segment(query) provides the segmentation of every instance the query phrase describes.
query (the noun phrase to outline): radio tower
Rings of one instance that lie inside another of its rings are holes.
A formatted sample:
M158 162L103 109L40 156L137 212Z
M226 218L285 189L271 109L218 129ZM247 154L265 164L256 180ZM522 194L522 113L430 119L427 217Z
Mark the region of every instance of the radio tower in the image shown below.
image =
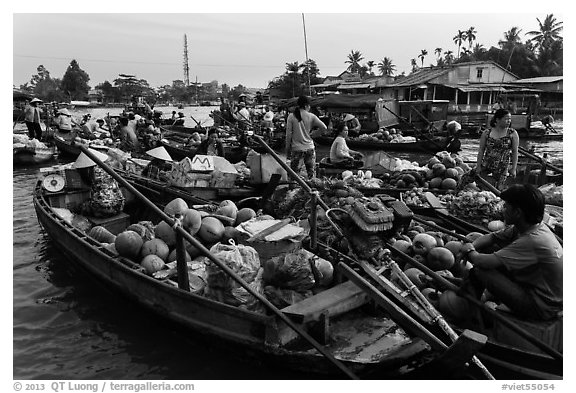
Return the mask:
M183 62L184 74L184 80L185 86L189 87L189 71L188 58L187 37L185 33L184 38L184 58Z

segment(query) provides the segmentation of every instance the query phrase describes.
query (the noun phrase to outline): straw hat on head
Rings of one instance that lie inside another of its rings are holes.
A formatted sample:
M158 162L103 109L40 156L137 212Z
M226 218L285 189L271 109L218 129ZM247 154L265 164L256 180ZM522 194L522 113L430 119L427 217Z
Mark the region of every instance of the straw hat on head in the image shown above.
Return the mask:
M61 109L60 110L59 108L58 113L68 116L71 116L71 113L67 110L69 109L63 108Z
M149 150L145 152L152 157L165 161L173 161L171 157L164 147L162 146Z
M43 101L37 98L33 98L30 102L30 103L34 103L41 102L39 103L43 102Z
M268 121L272 121L274 116L272 112L266 112L263 118L263 120Z
M78 169L90 167L96 165L96 163L91 159L83 152L82 151L76 160L73 165L73 168ZM99 152L93 149L89 149L90 152L94 154L97 158L104 162L105 161L109 158L106 154Z
M344 118L345 123L346 122L351 120L355 118L355 116L351 114L346 114Z

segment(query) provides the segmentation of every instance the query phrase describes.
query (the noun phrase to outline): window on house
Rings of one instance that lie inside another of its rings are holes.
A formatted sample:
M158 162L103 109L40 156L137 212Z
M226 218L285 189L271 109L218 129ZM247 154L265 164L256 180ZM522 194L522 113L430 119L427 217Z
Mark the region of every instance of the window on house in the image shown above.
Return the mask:
M481 79L482 78L483 70L482 68L477 68L477 79Z

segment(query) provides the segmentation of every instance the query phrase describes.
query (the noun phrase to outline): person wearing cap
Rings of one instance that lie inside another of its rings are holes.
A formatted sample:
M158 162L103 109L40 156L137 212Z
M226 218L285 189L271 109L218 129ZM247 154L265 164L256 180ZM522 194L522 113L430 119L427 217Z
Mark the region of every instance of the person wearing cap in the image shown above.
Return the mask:
M55 120L55 123L57 127L57 131L56 134L67 140L72 140L75 136L73 132L73 125L78 126L72 117L71 113L66 108L62 108L58 110L58 115Z
M460 124L454 120L451 120L447 125L447 130L448 136L446 148L445 150L451 153L457 153L461 151L461 142L459 138L460 137L462 128Z
M234 117L238 124L238 127L242 130L246 130L251 123L251 119L249 111L246 109L246 105L243 101L238 104L238 110L234 113Z
M83 152L81 153L73 165L73 168L78 170L83 181L90 186L90 197L81 207L81 213L86 216L101 217L99 218L115 216L120 213L124 207L125 199L116 180L108 174ZM88 150L103 162L110 158L105 154L92 149Z
M40 109L38 105L43 101L37 98L33 98L25 108L24 111L24 118L28 131L28 135L31 140L35 138L39 140L42 138L42 129L40 124L41 114Z
M299 175L301 167L301 161L303 161L307 172L308 178L311 179L315 177L316 158L315 146L311 136L312 129L318 128L321 132L326 131L327 127L317 116L309 112L310 108L310 102L307 96L300 96L297 101L297 106L292 114L288 115L286 126L286 155L291 160L290 165L291 169Z
M219 138L218 131L216 128L211 128L208 132L208 137L197 146L196 154L206 155L210 155L224 157L224 147L222 142Z
M461 289L481 299L485 289L496 299L500 301L518 316L533 320L552 320L563 310L563 249L552 231L543 221L545 210L545 197L536 186L529 184L514 184L501 193L500 197L504 202L504 212L505 228L482 236L470 243L466 243L461 250L466 259L473 265Z
M153 159L150 162L144 169L141 175L155 180L165 180L165 176L163 176L163 172L169 172L172 168L171 164L173 160L169 154L163 146L162 146L149 150L145 153Z
M357 136L360 134L361 126L360 122L359 121L354 115L350 114L346 114L344 118L344 122L345 122L349 130L349 134L353 136Z

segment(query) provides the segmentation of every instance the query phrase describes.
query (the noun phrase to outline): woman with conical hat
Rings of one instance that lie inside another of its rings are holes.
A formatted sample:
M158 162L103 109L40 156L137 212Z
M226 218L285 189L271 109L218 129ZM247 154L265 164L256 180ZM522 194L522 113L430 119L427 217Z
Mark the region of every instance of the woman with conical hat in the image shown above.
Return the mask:
M33 98L28 104L25 108L24 113L24 118L28 131L28 135L30 139L36 139L40 140L42 136L42 129L40 124L41 116L41 109L37 106L43 102L37 98Z
M346 114L344 118L344 121L349 130L349 134L353 136L355 136L359 135L361 129L361 125L359 121L354 115L350 114Z
M71 140L76 136L72 133L73 125L78 125L73 119L71 113L66 108L62 108L58 110L58 115L55 121L57 128L57 134L66 140Z
M148 177L155 180L162 180L161 177L162 172L170 171L172 167L171 164L173 160L169 154L163 146L162 146L146 151L146 154L153 158L152 159L142 172L142 176Z

